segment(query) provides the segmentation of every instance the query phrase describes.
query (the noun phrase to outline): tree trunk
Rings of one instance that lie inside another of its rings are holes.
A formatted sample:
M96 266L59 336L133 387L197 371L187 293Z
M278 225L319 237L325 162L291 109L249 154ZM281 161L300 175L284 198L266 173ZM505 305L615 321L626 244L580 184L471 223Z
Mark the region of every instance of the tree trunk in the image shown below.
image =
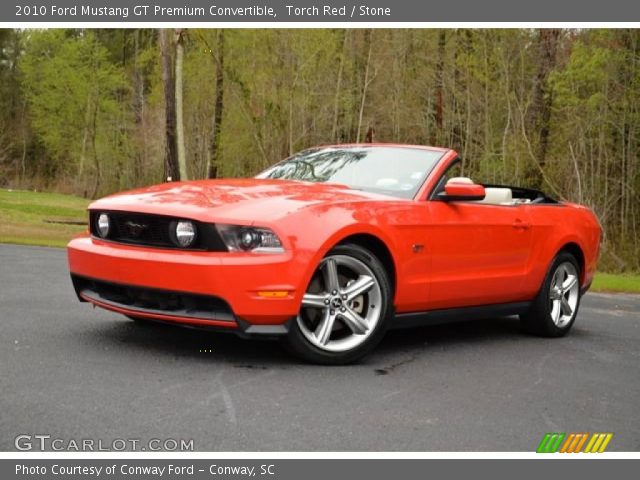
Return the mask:
M91 107L92 91L90 90L87 96L85 115L83 130L83 137L80 155L78 170L78 176L82 177L84 171L84 167L88 142L89 138L89 134L91 118Z
M370 83L370 66L372 50L372 29L368 29L364 31L365 42L365 46L367 49L367 57L365 66L363 87L361 94L358 122L356 138L358 144L361 140L361 134L364 110L366 102L367 91Z
M533 186L542 187L543 175L546 164L546 159L551 129L550 128L552 100L551 91L548 84L548 80L557 63L557 50L561 33L561 29L539 29L537 43L538 57L537 72L534 87L530 123L530 127L534 133L533 138L537 140L535 147L535 155L537 164L530 171L530 180Z
M176 56L175 69L175 91L176 113L176 127L177 155L180 177L181 180L188 180L186 161L185 145L184 126L183 97L183 70L184 48L184 29L175 29Z
M96 169L95 182L93 191L90 198L96 198L100 189L101 183L101 179L102 175L100 161L98 155L97 143L96 139L98 130L97 125L98 109L100 94L98 91L96 94L96 100L93 108L92 117L92 122L91 141L92 145L95 169Z
M347 30L341 30L340 44L339 61L335 90L332 129L331 138L334 143L338 143L338 124L340 108L340 97L342 85L342 81L345 59L345 52L347 41Z
M140 30L136 28L134 38L133 95L133 106L134 122L137 134L140 135L143 130L143 121L145 101L144 94L144 75L141 69L139 60L140 48ZM139 143L135 151L134 165L133 166L135 178L142 178L144 159L144 151L146 148L146 142L144 140Z
M224 41L225 29L219 29L217 37L216 72L215 95L215 106L213 120L213 132L211 140L210 155L208 170L208 178L217 178L219 150L220 150L220 138L224 104Z
M162 78L164 91L165 109L165 161L164 176L166 181L175 181L180 180L180 173L178 168L177 155L176 130L176 118L175 85L172 66L172 58L170 48L170 43L168 37L169 32L164 29L159 29L159 44L161 56Z
M436 95L433 114L436 128L432 131L430 143L433 145L440 143L443 124L444 96L444 74L446 38L446 30L441 29L439 34L438 43L438 61L436 67Z

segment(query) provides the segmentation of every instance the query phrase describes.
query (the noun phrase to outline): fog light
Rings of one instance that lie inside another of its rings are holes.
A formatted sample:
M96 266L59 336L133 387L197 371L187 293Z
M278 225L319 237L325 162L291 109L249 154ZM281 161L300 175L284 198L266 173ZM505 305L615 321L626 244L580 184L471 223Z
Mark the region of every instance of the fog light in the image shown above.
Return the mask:
M108 236L110 228L110 220L108 214L102 213L98 216L96 224L97 231L100 237L105 238Z
M192 222L188 221L181 221L176 224L175 236L178 244L182 247L187 247L191 246L194 242L196 237L196 231L195 226Z

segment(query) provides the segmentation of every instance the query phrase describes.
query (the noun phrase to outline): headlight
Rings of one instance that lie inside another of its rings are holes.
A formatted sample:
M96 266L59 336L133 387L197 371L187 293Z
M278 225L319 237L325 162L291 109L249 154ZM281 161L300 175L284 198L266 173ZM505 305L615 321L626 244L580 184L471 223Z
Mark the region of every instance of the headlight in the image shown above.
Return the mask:
M97 232L101 238L105 238L108 236L110 228L110 220L108 214L102 213L98 215L96 222L96 228Z
M218 224L217 223L216 227L229 251L248 251L262 253L280 253L284 252L280 239L272 230L265 228Z
M194 244L196 237L196 228L193 222L189 221L179 221L175 222L174 241L178 246L185 248L190 246Z

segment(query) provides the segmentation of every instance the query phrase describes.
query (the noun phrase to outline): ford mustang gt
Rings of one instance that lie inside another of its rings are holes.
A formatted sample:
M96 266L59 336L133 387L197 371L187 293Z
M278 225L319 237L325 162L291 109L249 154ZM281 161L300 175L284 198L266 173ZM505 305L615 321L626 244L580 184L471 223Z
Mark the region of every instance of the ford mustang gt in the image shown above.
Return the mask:
M109 196L89 205L89 230L68 243L68 259L72 280L78 299L141 321L155 321L228 331L250 337L279 337L291 352L310 362L329 364L352 363L374 348L388 329L463 319L518 315L527 331L552 338L565 335L575 322L581 297L592 283L602 231L594 214L584 206L558 201L536 190L509 186L478 184L461 175L461 162L455 150L407 145L366 144L315 147L294 155L250 179L192 181L168 183Z

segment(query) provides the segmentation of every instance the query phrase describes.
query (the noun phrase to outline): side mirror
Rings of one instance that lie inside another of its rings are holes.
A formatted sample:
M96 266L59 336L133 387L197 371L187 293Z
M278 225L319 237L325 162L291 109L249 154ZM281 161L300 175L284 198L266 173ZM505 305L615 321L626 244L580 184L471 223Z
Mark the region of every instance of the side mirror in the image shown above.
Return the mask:
M468 183L460 183L453 182L445 184L445 191L438 194L438 199L445 201L477 201L485 199L485 189L483 185Z

